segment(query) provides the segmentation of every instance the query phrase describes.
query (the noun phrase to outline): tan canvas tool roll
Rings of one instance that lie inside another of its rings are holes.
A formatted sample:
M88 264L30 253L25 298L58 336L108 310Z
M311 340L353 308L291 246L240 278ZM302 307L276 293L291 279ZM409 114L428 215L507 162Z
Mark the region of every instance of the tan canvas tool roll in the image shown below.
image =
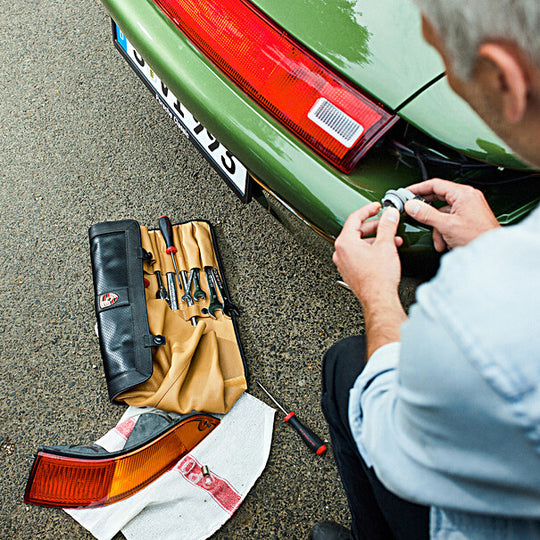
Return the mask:
M172 227L174 244L178 251L174 255L180 278L179 282L171 256L166 251L165 241L160 231L148 229L131 220L96 224L89 231L100 344L110 399L139 407L150 406L164 410L185 413L195 410L213 413L226 413L247 387L244 357L238 335L235 314L223 306L228 295L212 227L206 221L192 221Z

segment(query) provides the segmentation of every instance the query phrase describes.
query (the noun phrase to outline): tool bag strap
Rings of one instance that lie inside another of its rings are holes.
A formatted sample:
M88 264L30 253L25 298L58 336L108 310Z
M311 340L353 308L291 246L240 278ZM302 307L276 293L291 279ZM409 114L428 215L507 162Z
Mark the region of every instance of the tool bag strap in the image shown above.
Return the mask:
M95 224L89 230L89 234L98 334L109 396L111 400L123 392L149 379L152 374L152 347L163 344L164 340L163 336L153 336L149 329L144 289L143 260L151 255L144 252L141 246L141 236L139 223L133 219Z

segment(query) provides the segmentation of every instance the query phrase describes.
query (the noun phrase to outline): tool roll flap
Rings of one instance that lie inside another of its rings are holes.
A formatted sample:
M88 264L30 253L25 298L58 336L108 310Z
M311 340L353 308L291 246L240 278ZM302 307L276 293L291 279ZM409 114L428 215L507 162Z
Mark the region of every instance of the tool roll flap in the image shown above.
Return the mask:
M139 224L133 220L100 223L90 227L89 234L95 297L95 306L100 346L110 399L115 400L120 393L147 380L152 375L152 355L151 346L155 345L154 340L161 341L150 334L144 293L143 254Z
M128 239L138 238L139 257L135 260L131 254L130 263L136 267L136 278L127 295L138 308L143 307L145 315L138 320L133 319L133 328L146 323L146 338L140 341L126 340L126 344L140 348L137 360L144 358L144 378L121 389L116 385L113 399L138 407L148 406L185 414L193 410L214 413L226 413L247 387L244 358L235 320L235 309L229 300L212 227L207 221L192 221L171 227L174 245L177 251L171 255L160 231L139 227L136 222L118 222L118 226L129 224ZM94 269L94 278L121 263L108 261L97 263L93 261L93 268L98 264L104 268ZM102 286L96 293L96 310L98 318L109 310L98 311L98 297L108 292ZM147 341L151 343L154 336L163 337L163 343L150 349L144 345ZM120 258L121 249L112 247L108 254ZM138 236L131 230L132 224L137 224ZM105 366L108 385L111 369ZM102 355L104 350L102 334L100 330ZM151 368L146 369L149 355ZM132 367L125 364L126 372ZM133 316L140 317L138 310ZM145 259L140 253L148 255Z

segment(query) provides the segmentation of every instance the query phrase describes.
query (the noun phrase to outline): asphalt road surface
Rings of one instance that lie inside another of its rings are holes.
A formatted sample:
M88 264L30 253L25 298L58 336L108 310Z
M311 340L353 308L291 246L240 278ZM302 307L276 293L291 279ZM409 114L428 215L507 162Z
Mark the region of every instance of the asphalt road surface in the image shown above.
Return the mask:
M93 295L87 232L92 223L129 218L155 228L159 216L166 212L175 223L200 217L214 223L232 298L241 307L240 332L250 372L249 391L262 400L264 396L253 381L259 378L327 440L328 432L319 406L321 354L335 341L362 330L361 312L352 295L336 285L337 274L329 257L314 256L256 203L242 204L169 119L112 45L109 17L98 1L26 1L0 2L0 108L1 136L0 169L0 356L2 365L0 412L0 537L28 539L91 538L89 534L62 511L24 505L24 488L35 450L41 445L89 443L114 426L125 408L109 404L94 325ZM325 518L347 524L350 518L331 452L321 457L311 454L278 414L267 468L236 513L214 537L226 539L265 538L305 538L314 523Z

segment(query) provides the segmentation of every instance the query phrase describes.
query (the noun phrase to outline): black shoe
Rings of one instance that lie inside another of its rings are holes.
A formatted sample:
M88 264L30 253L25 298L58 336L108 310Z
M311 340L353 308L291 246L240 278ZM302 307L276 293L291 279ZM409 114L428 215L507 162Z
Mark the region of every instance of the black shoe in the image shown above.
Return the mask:
M316 524L310 533L309 540L349 540L352 538L350 530L334 522L324 521Z

